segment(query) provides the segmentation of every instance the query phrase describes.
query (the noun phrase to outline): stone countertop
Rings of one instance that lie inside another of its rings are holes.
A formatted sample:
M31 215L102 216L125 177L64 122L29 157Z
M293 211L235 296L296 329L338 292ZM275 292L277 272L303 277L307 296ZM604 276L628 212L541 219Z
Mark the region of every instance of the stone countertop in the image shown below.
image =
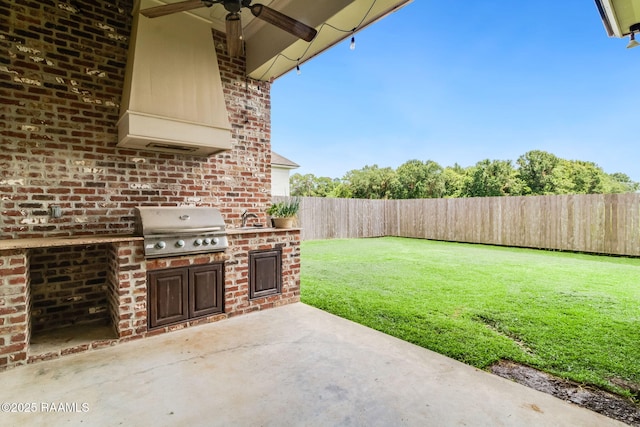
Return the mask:
M14 250L38 248L71 246L133 241L143 241L144 237L131 235L94 235L66 236L35 238L12 239L0 240L0 251L5 250ZM276 233L293 232L300 232L302 228L296 228L250 227L239 229L230 228L226 230L229 236L248 234Z
M227 228L226 230L228 235L232 236L235 235L257 233L263 233L286 232L299 232L303 229L299 228L286 228L264 227L247 227L243 228Z
M25 249L82 245L101 244L119 242L135 241L138 240L142 241L144 237L129 235L91 235L69 236L34 238L12 239L0 240L0 251L5 250Z

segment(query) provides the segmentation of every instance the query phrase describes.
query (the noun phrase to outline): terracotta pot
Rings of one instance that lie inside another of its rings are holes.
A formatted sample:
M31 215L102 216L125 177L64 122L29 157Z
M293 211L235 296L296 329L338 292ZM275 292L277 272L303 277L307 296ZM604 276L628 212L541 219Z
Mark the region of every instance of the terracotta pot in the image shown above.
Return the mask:
M272 218L273 224L275 228L292 228L294 219L293 217L285 217L283 218Z

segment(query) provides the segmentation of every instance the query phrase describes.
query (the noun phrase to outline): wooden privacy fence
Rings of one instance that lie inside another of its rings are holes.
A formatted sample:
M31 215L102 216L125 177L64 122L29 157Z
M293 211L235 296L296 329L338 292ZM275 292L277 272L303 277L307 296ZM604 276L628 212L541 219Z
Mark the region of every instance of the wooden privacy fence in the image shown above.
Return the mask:
M312 240L342 238L380 237L388 235L385 220L386 204L384 200L352 199L305 197L301 198L301 205L298 217L298 226L302 228L301 239L306 240ZM287 197L273 197L274 202L287 199Z
M302 240L392 236L463 242L636 256L640 256L640 194L598 194L591 195L512 196L480 198L389 200L334 199L328 198L301 198L301 207L297 224L303 228Z

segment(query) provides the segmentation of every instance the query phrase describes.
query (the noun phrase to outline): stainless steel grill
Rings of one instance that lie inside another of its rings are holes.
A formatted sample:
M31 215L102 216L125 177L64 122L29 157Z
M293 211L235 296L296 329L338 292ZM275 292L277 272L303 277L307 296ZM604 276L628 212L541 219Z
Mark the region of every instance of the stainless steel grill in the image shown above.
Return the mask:
M136 213L135 233L144 237L145 257L151 258L224 251L228 248L228 242L225 223L219 210L211 207L137 207Z

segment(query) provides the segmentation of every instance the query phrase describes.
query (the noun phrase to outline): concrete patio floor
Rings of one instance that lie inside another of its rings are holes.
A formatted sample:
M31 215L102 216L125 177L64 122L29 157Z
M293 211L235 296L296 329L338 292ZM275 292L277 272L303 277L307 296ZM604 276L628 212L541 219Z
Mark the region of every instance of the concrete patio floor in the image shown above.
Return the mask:
M616 421L389 336L302 304L298 303L137 341L0 372L0 400L2 404L1 426L47 426L70 425L97 426L397 426L625 426ZM18 414L6 412L7 403L34 404L35 413Z

